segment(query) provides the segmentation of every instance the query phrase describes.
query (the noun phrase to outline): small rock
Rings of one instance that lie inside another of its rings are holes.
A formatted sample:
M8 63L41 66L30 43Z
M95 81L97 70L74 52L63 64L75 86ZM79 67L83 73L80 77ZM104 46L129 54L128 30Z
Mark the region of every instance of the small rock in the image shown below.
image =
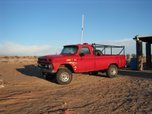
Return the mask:
M4 85L4 84L3 80L0 80L0 88L6 87Z

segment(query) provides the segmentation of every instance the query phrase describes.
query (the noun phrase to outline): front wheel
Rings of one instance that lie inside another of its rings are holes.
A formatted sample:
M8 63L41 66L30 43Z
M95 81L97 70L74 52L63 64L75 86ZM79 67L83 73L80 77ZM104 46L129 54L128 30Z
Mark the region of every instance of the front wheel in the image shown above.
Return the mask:
M65 68L60 68L57 73L56 75L56 79L59 84L69 84L72 80L72 73L69 69Z
M110 65L108 69L106 71L106 75L111 78L116 77L118 73L118 69L116 65Z

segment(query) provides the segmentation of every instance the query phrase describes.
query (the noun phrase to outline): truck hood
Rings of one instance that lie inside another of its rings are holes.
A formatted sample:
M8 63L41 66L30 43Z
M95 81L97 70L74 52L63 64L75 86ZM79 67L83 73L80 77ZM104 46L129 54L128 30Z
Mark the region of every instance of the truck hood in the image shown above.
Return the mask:
M42 56L38 58L38 62L39 61L43 62L41 61L46 62L57 60L62 59L62 60L67 58L70 57L74 56L75 55L67 54L69 55L50 55Z

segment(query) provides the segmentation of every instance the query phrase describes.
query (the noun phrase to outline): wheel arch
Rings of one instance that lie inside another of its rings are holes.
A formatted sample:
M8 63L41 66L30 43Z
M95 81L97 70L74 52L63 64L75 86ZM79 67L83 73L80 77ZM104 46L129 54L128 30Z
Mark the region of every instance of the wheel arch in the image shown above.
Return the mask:
M59 70L61 68L65 68L69 69L73 74L74 72L74 71L73 67L69 64L62 64L59 66Z
M117 63L113 63L109 64L108 68L112 65L114 65L118 68L119 67Z

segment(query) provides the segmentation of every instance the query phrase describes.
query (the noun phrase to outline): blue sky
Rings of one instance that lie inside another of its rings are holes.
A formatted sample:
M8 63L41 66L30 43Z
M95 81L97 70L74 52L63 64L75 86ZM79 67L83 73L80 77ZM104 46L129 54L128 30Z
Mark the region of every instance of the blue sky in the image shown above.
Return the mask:
M93 43L111 44L126 45L126 49L127 53L135 53L135 42L131 39L136 35L147 35L152 34L152 6L152 0L0 0L0 55L41 55L45 54L58 53L62 46L66 44L71 44L80 43L81 29L81 17L83 13L85 17L84 34L84 42Z

